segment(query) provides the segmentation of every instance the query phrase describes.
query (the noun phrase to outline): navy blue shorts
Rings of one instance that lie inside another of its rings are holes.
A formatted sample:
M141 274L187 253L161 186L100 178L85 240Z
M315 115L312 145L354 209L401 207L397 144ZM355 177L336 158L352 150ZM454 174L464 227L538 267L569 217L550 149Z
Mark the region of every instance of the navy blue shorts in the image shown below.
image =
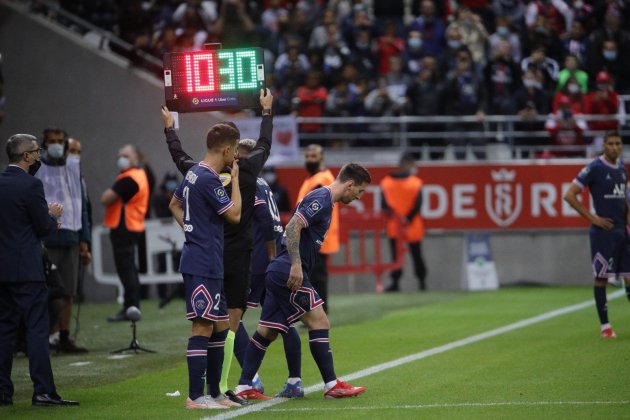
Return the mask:
M302 315L324 304L324 302L313 288L306 274L303 280L302 286L297 292L293 292L287 287L288 273L269 271L266 276L266 292L259 325L279 330L285 334L291 325L297 322Z
M261 303L264 297L265 293L265 274L251 275L250 292L247 301L247 308L257 308Z
M591 247L592 265L594 277L599 278L611 278L619 276L624 277L630 277L630 252L626 230L620 229L605 230L597 228L591 228L589 234Z
M227 321L229 318L227 310L227 303L223 291L223 279L211 278L187 274L183 274L185 292L186 310L187 308L186 318L190 320L197 318L203 318L212 321Z

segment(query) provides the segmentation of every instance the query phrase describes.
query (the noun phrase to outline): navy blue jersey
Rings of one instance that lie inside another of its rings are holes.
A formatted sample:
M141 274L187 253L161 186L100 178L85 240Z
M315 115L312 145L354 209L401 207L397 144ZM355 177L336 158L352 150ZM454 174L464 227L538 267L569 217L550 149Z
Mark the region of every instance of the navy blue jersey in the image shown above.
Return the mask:
M583 168L573 182L582 188L588 187L592 198L596 214L601 217L609 218L613 221L615 228L625 228L627 217L626 191L627 187L627 172L621 160L619 160L615 166L606 161L604 155L590 162L585 168Z
M174 193L174 197L182 203L185 239L179 269L181 273L213 278L223 278L224 219L220 216L234 205L222 184L218 175L214 170L204 163L200 162L192 167Z
M251 263L251 271L252 275L265 274L269 261L267 253L266 242L276 240L277 250L279 250L283 232L283 228L281 224L280 215L276 204L271 189L263 178L259 177L257 181L253 217L253 247Z
M301 231L299 248L303 271L309 273L330 226L333 207L332 190L328 187L322 187L314 190L307 194L297 206L293 217L299 217L306 227ZM291 262L283 240L283 248L279 255L269 264L268 271L278 271L290 273Z

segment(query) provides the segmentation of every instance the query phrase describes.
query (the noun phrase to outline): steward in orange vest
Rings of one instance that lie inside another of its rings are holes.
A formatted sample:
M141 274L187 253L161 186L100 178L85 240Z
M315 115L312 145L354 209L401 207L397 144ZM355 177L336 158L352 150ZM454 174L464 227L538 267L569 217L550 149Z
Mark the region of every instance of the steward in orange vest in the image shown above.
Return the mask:
M397 171L384 177L380 184L382 191L382 208L388 213L387 234L390 239L390 243L394 260L396 259L396 243L400 230L403 229L403 237L408 244L411 253L420 290L425 290L426 267L422 256L421 245L425 231L424 224L420 212L422 201L422 191L423 181L415 175L415 161L412 155L404 154L401 158L399 167ZM399 281L402 275L402 270L396 270L391 273L392 283L386 291L399 291Z
M139 156L137 148L132 145L125 145L119 150L117 164L121 172L116 177L116 182L101 195L101 203L106 207L104 225L110 228L110 237L116 270L124 289L124 306L120 312L107 318L109 322L123 321L127 320L126 311L131 305L139 308L140 300L140 288L138 268L136 264L136 249L142 237L145 227L144 220L147 213L149 202L149 184L145 169L138 168L139 162Z

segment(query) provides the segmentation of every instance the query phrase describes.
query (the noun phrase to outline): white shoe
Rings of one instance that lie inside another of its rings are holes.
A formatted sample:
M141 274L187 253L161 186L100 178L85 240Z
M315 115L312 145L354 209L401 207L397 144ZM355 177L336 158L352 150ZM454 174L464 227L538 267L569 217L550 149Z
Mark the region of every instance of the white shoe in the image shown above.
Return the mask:
M187 397L186 406L187 409L225 409L229 407L227 407L217 403L211 398L208 400L205 395L193 400Z
M216 398L212 398L208 394L207 399L211 400L215 403L217 403L223 406L228 408L237 407L241 407L242 405L232 400L224 394L219 394Z

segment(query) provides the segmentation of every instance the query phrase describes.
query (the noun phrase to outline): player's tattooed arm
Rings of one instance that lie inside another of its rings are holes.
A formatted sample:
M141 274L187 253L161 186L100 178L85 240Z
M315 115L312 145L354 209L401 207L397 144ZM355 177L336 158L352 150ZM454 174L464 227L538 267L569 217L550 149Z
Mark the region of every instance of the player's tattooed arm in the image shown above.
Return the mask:
M301 230L305 227L304 223L299 217L294 215L289 222L286 228L286 235L285 242L291 263L291 267L287 284L290 289L294 291L298 290L302 286L303 277L300 252L299 250Z

